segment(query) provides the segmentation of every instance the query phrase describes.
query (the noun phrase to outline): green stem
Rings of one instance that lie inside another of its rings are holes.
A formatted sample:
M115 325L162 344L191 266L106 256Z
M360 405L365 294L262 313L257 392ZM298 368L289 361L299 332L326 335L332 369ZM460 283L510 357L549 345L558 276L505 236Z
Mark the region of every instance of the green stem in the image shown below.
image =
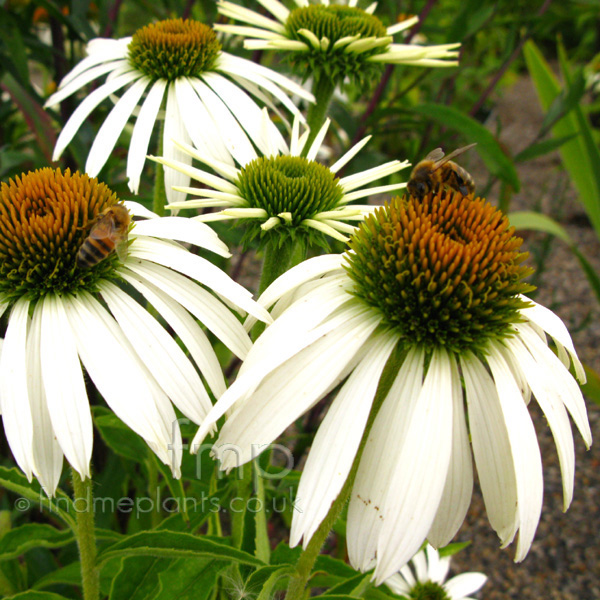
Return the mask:
M89 478L82 480L78 472L72 468L72 477L74 496L73 500L76 511L76 535L80 558L83 593L84 600L99 600L100 593L99 582L99 571L96 566L96 556L97 552L94 525L94 514L92 482Z
M275 279L300 262L304 259L306 250L303 243L299 241L293 241L289 238L280 244L281 240L274 237L272 241L268 242L265 248L261 277L259 285L258 295L262 294L265 290Z
M359 447L348 476L344 485L329 511L300 557L296 566L297 575L290 580L285 600L302 600L305 594L307 584L315 562L326 539L342 511L351 494L362 455L371 429L375 419L392 385L402 363L404 356L403 352L396 350L389 359L382 374L366 427Z
M324 73L315 78L313 85L312 93L315 96L316 102L310 105L307 114L307 124L310 130L309 135L302 152L302 156L306 156L313 142L326 119L329 107L336 86L334 81Z
M164 216L165 212L165 207L167 203L164 173L164 167L161 163L156 163L155 172L155 181L153 201L153 211L160 216ZM160 130L157 151L157 156L163 156L163 147L164 123Z

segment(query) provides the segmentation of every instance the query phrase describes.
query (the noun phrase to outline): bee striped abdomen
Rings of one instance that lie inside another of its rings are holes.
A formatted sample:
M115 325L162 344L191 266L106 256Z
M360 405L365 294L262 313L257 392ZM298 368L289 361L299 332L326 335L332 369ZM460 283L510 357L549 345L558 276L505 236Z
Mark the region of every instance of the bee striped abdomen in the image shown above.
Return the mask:
M88 237L80 247L77 256L77 266L81 268L89 268L97 264L111 254L115 247L114 243L109 239L97 239Z

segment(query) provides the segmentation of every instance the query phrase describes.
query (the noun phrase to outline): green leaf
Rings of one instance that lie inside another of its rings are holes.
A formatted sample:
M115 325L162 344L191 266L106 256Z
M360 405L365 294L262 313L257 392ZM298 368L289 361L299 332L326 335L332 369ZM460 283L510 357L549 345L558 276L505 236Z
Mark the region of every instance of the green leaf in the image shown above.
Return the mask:
M173 560L161 558L150 558L146 556L134 556L121 559L120 569L112 582L109 596L109 600L152 600L158 594L159 586L159 573L168 568Z
M252 555L222 543L202 537L198 537L184 533L164 531L144 531L128 537L104 550L99 555L99 561L102 562L117 556L153 556L163 558L184 558L195 557L216 559L228 562L235 562L255 566L262 566L264 563Z
M48 162L51 162L53 150L56 140L56 136L52 124L50 116L45 112L39 102L15 79L11 73L6 72L2 78L0 84L0 88L7 92L18 107L22 115L31 131L35 136L40 149Z
M553 235L566 243L579 262L598 300L600 303L600 277L593 267L571 239L566 230L559 224L548 216L533 212L525 211L509 213L509 221L517 230L526 229L539 231Z
M339 559L337 559L329 555L318 555L313 571L323 571L331 575L342 578L347 579L355 576L358 573L354 569L345 562Z
M0 561L16 558L28 550L37 547L52 548L56 548L64 546L75 541L72 531L67 529L63 530L59 530L49 525L35 524L26 524L9 531L0 539Z
M578 136L570 141L563 144L559 150L563 164L567 170L598 236L600 236L600 154L593 141L589 125L580 107L576 106L572 111L554 125L552 129L554 137L559 138L570 136ZM547 111L554 100L561 92L561 86L537 47L530 39L524 46L524 55L527 66L535 85L542 108Z
M476 120L451 107L439 104L425 103L410 108L413 112L435 120L444 126L459 132L471 143L475 142L479 145L473 151L477 151L491 173L510 185L517 192L520 188L520 182L514 164L504 152L493 134ZM446 149L450 152L454 149Z
M244 587L251 594L258 590L261 590L260 595L268 599L273 597L273 590L277 584L286 582L289 575L295 572L295 567L291 565L278 566L276 565L269 565L256 570L248 578Z
M551 138L538 143L532 144L517 154L514 159L516 163L523 162L539 157L554 151L561 147L565 143L575 138L576 134L571 135L558 138Z
M146 456L148 447L144 441L128 427L111 411L103 407L95 406L92 410L94 418L94 422L103 440L116 454L137 462L142 458Z
M169 568L159 574L160 588L158 596L161 600L204 600L212 595L218 574L225 564L220 561L198 558L187 558L174 561Z
M585 384L581 385L582 393L588 398L600 406L600 374L590 367L584 364L585 371L587 380Z
M0 486L12 492L21 496L15 503L15 507L20 511L26 510L25 503L34 504L38 504L44 509L60 518L72 528L76 527L74 519L71 515L75 515L76 511L70 498L59 489L56 498L48 498L41 488L36 479L30 484L26 477L18 469L14 468L9 469L0 465Z
M77 561L51 572L37 580L32 587L36 589L41 589L55 585L60 585L62 584L77 587L81 587L81 567L79 562Z
M324 594L325 597L337 596L347 594L354 597L362 597L365 588L369 586L369 581L372 574L356 573L353 577L341 582L333 587Z
M49 592L27 590L29 591L22 592L8 598L5 600L72 600L60 594Z

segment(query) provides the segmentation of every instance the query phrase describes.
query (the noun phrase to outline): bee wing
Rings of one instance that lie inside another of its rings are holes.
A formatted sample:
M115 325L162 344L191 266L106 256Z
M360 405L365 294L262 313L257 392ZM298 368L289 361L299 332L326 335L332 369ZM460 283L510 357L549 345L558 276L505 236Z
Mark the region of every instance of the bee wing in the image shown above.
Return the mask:
M128 251L128 241L126 236L116 244L115 249L118 257L121 262L124 263L127 257Z
M443 159L444 155L442 148L437 148L433 150L422 160L425 161L432 161L437 162Z
M476 145L478 143L473 143L466 146L457 149L452 152L448 155L440 158L436 165L436 169L438 168L452 159L462 154Z
M110 215L105 215L98 220L92 227L90 231L89 236L94 239L104 239L113 235L114 231L114 223Z

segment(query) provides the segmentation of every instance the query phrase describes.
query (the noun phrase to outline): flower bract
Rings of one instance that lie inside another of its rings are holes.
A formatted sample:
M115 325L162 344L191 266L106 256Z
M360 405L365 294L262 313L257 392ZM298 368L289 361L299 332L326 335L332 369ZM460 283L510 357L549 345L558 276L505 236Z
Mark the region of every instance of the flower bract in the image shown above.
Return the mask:
M148 25L135 32L133 36L116 40L100 38L92 40L87 46L87 56L61 81L58 91L47 100L46 107L55 106L91 82L106 75L106 81L84 99L66 123L57 140L53 160L57 160L91 112L105 99L110 98L116 103L98 132L89 152L85 169L88 174L96 176L107 160L125 126L133 115L137 114L128 150L127 173L130 190L136 194L156 120L163 119L163 155L185 161L190 159L174 145L174 140L190 142L223 161L233 164L231 156L244 161L255 145L262 147L259 133L260 109L253 98L259 97L273 107L272 100L278 100L293 113L298 115L298 110L288 97L288 91L311 101L312 96L299 85L269 69L223 51L212 28L194 20L171 19ZM183 173L169 170L165 175L166 194L172 202L181 197L171 189L173 185L187 185L189 181Z
M291 546L311 540L346 481L363 440L348 507L347 524L348 557L353 566L364 571L375 568L374 577L379 584L403 567L427 539L435 548L448 544L463 522L472 496L474 458L489 520L505 547L517 536L515 561L523 560L531 546L542 508L543 481L541 456L528 405L533 394L542 410L555 440L562 473L564 509L571 503L574 481L574 444L569 414L589 447L591 434L583 397L570 368L581 382L586 378L566 327L554 313L523 296L532 288L522 280L531 271L522 264L526 257L505 216L482 199L441 189L435 196L396 198L370 215L359 226L345 255L325 255L303 262L274 281L258 300L276 319L256 341L233 384L217 402L198 431L196 445L224 413L228 415L213 449L225 470L251 459L328 393L338 390L312 444L299 484L290 537Z
M181 458L181 436L174 406L189 420L201 423L212 405L208 389L217 398L226 388L219 363L200 322L237 355L244 358L252 343L238 319L216 294L241 311L269 320L268 314L251 299L251 294L208 261L190 252L177 242L189 243L226 257L229 251L209 227L203 224L176 217L160 218L133 201L123 205L107 186L85 175L47 168L25 174L0 186L0 312L9 316L0 356L0 401L4 429L15 460L29 478L35 474L49 495L54 493L61 474L63 455L82 477L89 476L93 440L92 419L82 367L113 412L145 441L178 477ZM116 206L141 219L119 233L128 246L123 264L113 251L117 229L92 233L100 218ZM79 251L92 237L104 257L95 264L78 262ZM146 301L182 341L190 359L162 324L139 300Z

